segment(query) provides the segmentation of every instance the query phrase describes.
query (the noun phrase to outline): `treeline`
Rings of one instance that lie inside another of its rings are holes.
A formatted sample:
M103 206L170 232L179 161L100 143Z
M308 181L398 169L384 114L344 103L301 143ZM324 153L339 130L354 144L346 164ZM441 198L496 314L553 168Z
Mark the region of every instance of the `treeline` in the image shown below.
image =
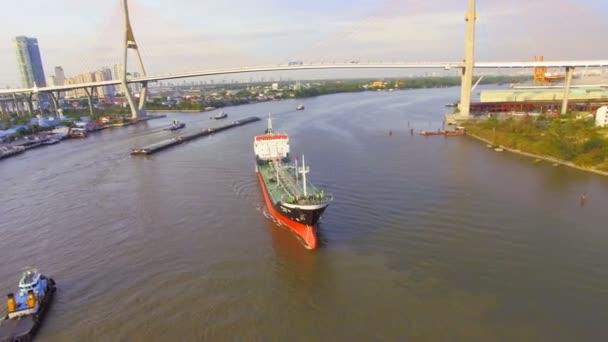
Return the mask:
M369 90L386 89L413 89L434 88L460 86L461 82L461 77L422 77L402 79L394 79L384 80L385 85L382 87L372 87L373 80L330 81L326 81L320 85L316 85L298 90L294 92L295 97L308 97L345 92L356 92ZM532 76L508 76L494 75L492 76L486 76L481 80L480 84L486 85L491 84L506 84L527 82L531 80Z
M164 105L159 102L161 101L156 101L147 104L145 108L152 110L186 110L201 111L206 107L201 104L197 103L183 102L176 103L169 105Z
M397 88L402 89L435 88L442 87L461 86L461 77L425 77L423 78L415 78L393 81ZM484 85L493 84L501 84L520 83L528 81L533 78L530 76L502 76L497 75L493 76L486 76L478 83ZM391 86L390 82L387 87L388 88L392 87ZM474 82L476 82L478 78L474 78Z
M364 85L368 84L368 82L344 81L335 81L333 82L326 82L320 85L316 85L308 88L304 88L294 91L295 97L310 97L329 94L348 92L356 92L365 91Z
M538 155L547 156L571 162L579 166L596 168L599 170L608 171L608 130L595 127L592 119L575 118L573 114L552 118L541 116L536 118L528 117L521 119L510 118L502 121L492 118L482 122L466 124L467 131L493 142L493 144L507 147Z

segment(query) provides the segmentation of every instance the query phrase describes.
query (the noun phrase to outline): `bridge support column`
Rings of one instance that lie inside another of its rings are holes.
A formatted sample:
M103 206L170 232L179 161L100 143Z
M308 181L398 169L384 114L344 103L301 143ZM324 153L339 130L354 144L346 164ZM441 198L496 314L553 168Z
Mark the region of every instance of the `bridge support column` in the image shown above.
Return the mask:
M137 120L138 118L138 110L137 106L136 106L132 95L128 86L126 82L126 75L125 78L121 83L121 84L125 98L126 97L131 113L131 119L133 120Z
M59 92L58 91L56 96L53 92L49 92L50 96L53 106L55 113L57 118L60 118L62 116L59 109L60 109L60 107L58 101L59 96Z
M12 99L13 97L13 104L15 113L19 116L21 116L21 113L19 105L17 101L17 97L16 94L13 94Z
M43 103L44 93L38 93L40 92L36 93L36 99L38 107L38 112L39 110L40 115L44 115L43 107Z
M564 91L561 108L561 114L563 115L567 113L568 109L569 98L572 80L573 79L574 67L566 67L566 78L565 82Z
M145 116L147 115L146 108L147 96L147 92L148 82L142 82L142 88L140 92L139 100L138 111L141 116ZM143 63L142 66L143 68Z
M84 88L85 91L87 95L89 108L89 113L91 118L92 118L94 114L93 105L93 88L87 89L89 88Z
M466 23L464 60L464 66L462 71L461 86L461 97L459 105L459 117L466 119L470 114L470 107L472 87L474 64L475 32L476 10L476 0L468 0L468 7L465 19Z
M27 95L27 100L28 112L30 116L33 116L34 111L33 106L33 99L32 101L33 94L31 93Z

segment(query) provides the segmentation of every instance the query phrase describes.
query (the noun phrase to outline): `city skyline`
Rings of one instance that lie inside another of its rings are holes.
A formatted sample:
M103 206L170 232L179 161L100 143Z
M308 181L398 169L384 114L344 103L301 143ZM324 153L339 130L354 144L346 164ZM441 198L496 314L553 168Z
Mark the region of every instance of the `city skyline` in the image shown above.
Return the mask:
M287 4L269 0L253 3L238 0L222 3L203 3L183 0L178 7L166 0L158 0L144 3L140 1L130 1L133 28L150 74L237 66L286 63L291 60L403 60L412 61L431 60L461 60L464 31L463 19L466 1L459 1L446 5L437 0L422 1L396 0L377 2L361 0L350 1L348 6L342 1L312 1L305 3ZM592 1L540 0L532 4L517 0L506 3L496 0L478 1L477 58L485 60L528 60L535 55L544 55L548 59L598 59L608 53L608 48L599 32L607 32L608 4ZM23 35L36 37L40 42L45 69L61 65L68 76L119 63L122 34L119 1L85 3L72 0L61 0L50 4L39 1L7 4L14 13L28 13L34 20L24 20L17 15L11 17L4 23L8 29L0 33L0 86L19 84L16 60L9 44L13 37ZM94 13L88 17L81 13Z

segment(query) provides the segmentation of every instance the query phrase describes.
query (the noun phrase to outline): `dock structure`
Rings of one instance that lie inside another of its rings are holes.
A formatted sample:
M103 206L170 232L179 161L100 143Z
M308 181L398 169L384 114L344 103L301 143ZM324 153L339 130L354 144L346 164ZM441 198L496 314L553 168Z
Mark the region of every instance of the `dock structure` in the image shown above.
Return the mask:
M149 155L165 149L188 141L207 136L226 130L261 120L259 117L249 117L244 119L232 121L231 123L215 127L205 128L199 131L193 133L181 135L170 139L166 139L156 143L151 144L141 148L132 149L130 155Z

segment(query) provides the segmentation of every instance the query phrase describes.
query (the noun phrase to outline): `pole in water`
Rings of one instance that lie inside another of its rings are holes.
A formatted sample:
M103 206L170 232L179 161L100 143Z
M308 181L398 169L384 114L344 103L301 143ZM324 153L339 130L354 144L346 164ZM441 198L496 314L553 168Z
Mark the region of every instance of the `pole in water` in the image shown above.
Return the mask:
M584 206L585 205L587 200L586 193L583 193L580 198L580 202L581 206Z
M410 130L410 135L413 136L414 134L414 130L412 127Z
M393 130L389 131L389 136L392 136L392 131Z

